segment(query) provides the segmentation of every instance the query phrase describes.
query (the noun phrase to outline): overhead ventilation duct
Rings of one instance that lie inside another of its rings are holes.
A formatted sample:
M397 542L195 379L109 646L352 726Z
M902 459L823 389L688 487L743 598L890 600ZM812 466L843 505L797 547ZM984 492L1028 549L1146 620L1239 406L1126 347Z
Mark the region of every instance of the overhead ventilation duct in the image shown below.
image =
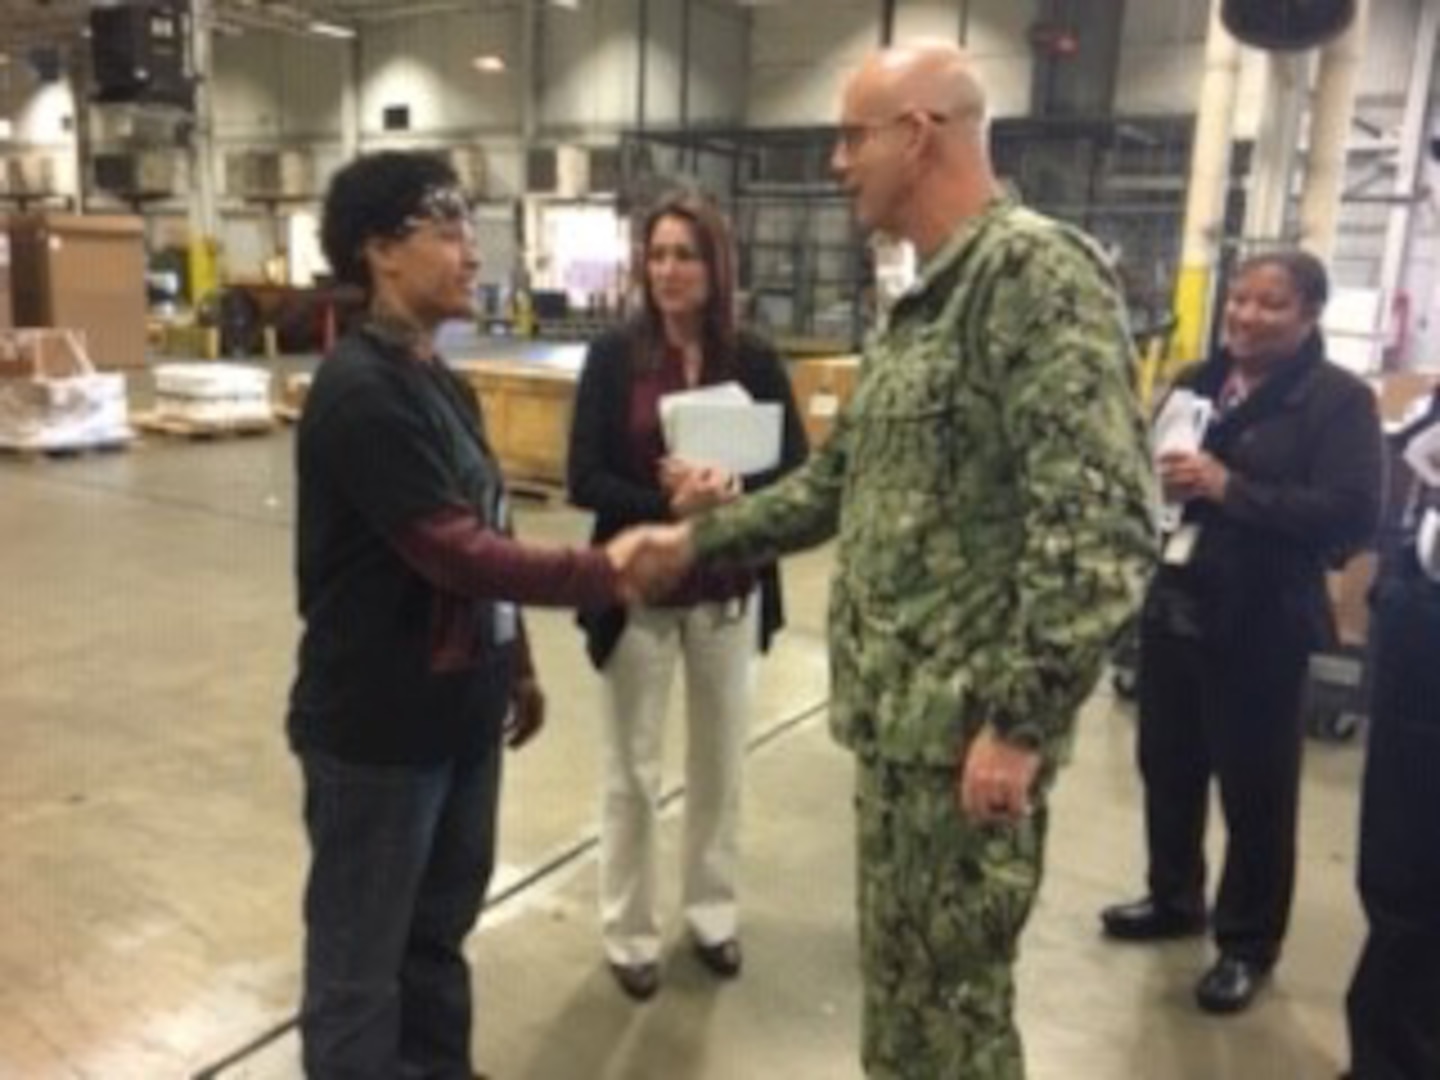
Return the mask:
M1355 18L1357 0L1223 0L1221 18L1227 30L1240 42L1258 48L1283 51L1300 51L1321 45L1342 33Z

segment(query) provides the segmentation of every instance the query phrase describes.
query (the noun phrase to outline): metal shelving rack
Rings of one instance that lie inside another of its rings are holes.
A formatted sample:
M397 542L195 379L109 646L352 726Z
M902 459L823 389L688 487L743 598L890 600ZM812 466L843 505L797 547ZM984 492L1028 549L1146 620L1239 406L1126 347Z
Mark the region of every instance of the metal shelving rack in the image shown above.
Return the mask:
M831 127L630 132L622 137L621 174L622 201L638 208L664 190L678 185L697 186L716 198L734 221L741 283L750 306L747 315L782 342L822 351L857 348L868 321L873 277L869 249L828 166L836 133ZM1192 115L1121 118L1015 118L996 120L991 131L997 170L1029 206L1082 227L1115 255L1136 326L1156 325L1168 314L1179 258L1193 128ZM1243 217L1243 179L1249 168L1249 146L1239 143L1232 155L1232 198L1227 220L1236 226Z
M627 133L622 140L622 202L638 209L663 191L679 186L699 188L716 199L730 217L736 236L739 284L749 321L770 335L789 353L828 353L853 351L864 329L864 301L870 282L867 247L855 224L845 195L828 170L835 131L825 127L651 131Z

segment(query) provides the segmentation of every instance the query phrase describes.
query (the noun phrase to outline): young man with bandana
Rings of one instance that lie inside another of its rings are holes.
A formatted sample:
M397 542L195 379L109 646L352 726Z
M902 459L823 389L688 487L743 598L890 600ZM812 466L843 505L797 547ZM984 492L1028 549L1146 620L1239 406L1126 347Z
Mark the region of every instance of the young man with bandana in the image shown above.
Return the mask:
M436 353L435 332L445 320L471 317L478 265L469 208L448 165L424 154L388 152L360 158L336 174L325 201L321 242L338 279L365 289L369 314L319 367L297 437L297 579L303 630L288 719L289 738L302 766L311 860L304 904L306 933L301 1036L305 1073L313 1080L471 1080L471 989L462 943L479 915L492 869L503 741L519 747L542 726L544 709L517 603L604 608L623 598L616 576L628 556L624 542L594 550L544 549L512 539L504 483L474 398Z

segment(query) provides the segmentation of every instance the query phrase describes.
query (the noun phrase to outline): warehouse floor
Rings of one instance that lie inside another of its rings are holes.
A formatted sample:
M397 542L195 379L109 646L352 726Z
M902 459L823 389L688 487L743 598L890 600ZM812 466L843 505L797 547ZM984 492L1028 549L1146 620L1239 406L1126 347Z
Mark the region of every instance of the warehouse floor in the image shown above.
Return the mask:
M296 774L280 733L295 636L290 574L291 435L198 443L151 438L128 453L58 461L0 460L0 527L6 564L0 647L0 1074L6 1080L168 1080L199 1075L234 1080L295 1080L298 901L304 862ZM678 947L667 961L662 995L641 1007L618 995L601 964L593 911L596 684L568 615L535 612L531 624L553 712L547 735L509 762L497 902L473 943L480 985L477 1062L498 1080L841 1079L858 1076L849 764L824 733L823 609L828 553L795 559L787 571L792 626L765 665L748 788L744 854L746 973L736 984L717 985ZM1044 1080L1306 1080L1332 1077L1344 1055L1341 1003L1362 928L1351 884L1359 752L1311 745L1303 809L1303 861L1293 937L1273 989L1248 1016L1220 1021L1194 1012L1189 987L1208 957L1199 942L1150 949L1105 945L1096 934L1096 909L1135 892L1140 879L1138 787L1131 763L1132 718L1102 692L1086 711L1076 761L1060 785L1044 900L1025 941L1020 994L1032 1076ZM560 506L527 505L519 527L530 538L582 539L584 518Z

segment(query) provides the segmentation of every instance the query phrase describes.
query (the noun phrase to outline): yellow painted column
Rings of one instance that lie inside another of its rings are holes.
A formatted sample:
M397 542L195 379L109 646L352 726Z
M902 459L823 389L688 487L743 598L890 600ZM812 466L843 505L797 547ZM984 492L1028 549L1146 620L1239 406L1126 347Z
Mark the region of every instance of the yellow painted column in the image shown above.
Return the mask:
M1232 129L1240 65L1240 46L1220 21L1221 0L1213 0L1188 191L1181 261L1174 299L1177 328L1172 340L1171 360L1172 366L1200 358L1204 350L1209 326L1215 274L1228 191Z
M192 233L187 252L191 300L193 306L219 288L221 280L219 261L219 244L215 238L208 236L197 236Z
M1212 260L1184 265L1179 270L1173 303L1177 322L1175 331L1171 338L1170 371L1177 364L1198 359L1202 354L1209 325L1210 304L1213 293L1214 264Z
M219 248L220 223L212 92L214 0L191 0L191 56L196 79L195 100L195 120L190 147L191 180L192 188L189 210L189 231L188 254L192 303L197 304L220 285Z

